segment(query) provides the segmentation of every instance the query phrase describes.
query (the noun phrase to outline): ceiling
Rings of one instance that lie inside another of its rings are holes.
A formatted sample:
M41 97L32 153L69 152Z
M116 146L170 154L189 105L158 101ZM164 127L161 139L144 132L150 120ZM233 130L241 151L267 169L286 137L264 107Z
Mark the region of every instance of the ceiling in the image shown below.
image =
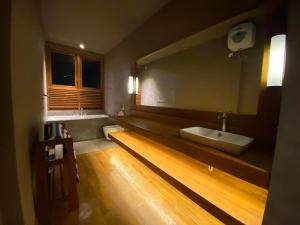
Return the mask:
M42 17L46 40L61 44L78 47L79 43L84 43L87 50L93 51L99 53L106 54L115 46L119 43L128 35L136 29L170 0L42 0Z

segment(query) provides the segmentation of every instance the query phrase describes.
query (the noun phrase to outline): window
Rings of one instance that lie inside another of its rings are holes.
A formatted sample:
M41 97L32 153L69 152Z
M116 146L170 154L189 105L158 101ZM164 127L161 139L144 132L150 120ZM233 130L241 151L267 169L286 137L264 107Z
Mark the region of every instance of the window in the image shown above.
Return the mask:
M52 52L51 55L51 62L52 80L52 84L62 85L73 86L75 85L75 57L70 55L66 55Z
M48 89L48 106L49 110L58 110L81 109L81 108L88 109L102 109L104 104L103 64L103 56L98 54L92 53L86 51L51 43L47 43L46 50L46 66Z
M100 88L101 84L100 77L100 71L101 63L102 62L88 59L83 59L82 62L82 87L91 88Z

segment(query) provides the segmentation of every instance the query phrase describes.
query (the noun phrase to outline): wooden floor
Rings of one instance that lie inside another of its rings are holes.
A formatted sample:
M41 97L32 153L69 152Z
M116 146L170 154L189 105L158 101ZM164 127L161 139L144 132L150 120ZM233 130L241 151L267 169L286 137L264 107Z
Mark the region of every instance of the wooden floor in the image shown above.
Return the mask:
M79 210L69 213L66 211L67 207L65 201L56 202L52 208L51 225L126 225L176 225L185 224L190 225L199 224L203 225L210 224L222 224L221 222L201 208L196 204L136 159L125 150L118 146L99 151L80 155L77 158L81 183L78 187L80 206Z

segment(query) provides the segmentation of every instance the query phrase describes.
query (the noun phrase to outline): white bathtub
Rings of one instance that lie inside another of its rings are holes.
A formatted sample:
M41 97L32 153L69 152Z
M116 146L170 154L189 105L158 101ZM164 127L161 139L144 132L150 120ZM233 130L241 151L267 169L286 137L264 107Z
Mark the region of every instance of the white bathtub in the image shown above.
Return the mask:
M82 115L84 116L78 115L61 115L49 116L46 118L46 122L52 122L67 121L84 120L94 119L103 118L108 118L109 116L105 114L101 114L97 115Z

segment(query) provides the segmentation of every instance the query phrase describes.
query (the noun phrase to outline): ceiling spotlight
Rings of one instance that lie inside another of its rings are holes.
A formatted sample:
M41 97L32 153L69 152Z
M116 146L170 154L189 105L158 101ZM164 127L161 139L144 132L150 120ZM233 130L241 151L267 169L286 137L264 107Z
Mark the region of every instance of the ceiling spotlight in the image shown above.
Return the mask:
M79 46L81 49L85 49L85 47L83 43L80 43Z

